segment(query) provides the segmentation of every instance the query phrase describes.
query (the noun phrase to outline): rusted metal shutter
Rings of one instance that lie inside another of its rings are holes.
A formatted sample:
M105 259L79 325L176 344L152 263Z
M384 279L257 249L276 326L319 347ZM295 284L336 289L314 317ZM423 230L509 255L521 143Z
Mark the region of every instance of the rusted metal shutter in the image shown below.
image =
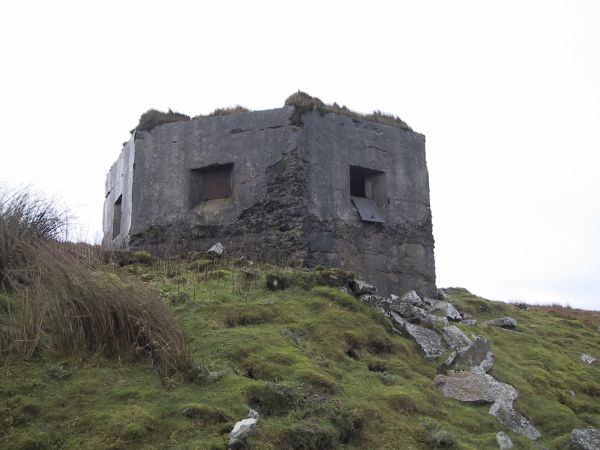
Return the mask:
M379 210L376 204L373 200L366 198L352 196L351 199L353 203L358 211L360 216L363 221L371 222L384 223L383 216Z
M203 171L202 176L202 200L210 200L231 197L232 193L231 178L232 166L228 165L228 166L213 168L212 169Z

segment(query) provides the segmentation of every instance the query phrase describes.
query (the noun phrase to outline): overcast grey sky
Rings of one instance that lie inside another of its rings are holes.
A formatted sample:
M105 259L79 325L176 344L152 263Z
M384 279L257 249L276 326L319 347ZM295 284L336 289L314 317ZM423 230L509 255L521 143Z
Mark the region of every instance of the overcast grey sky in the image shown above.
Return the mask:
M569 303L573 306L600 309L600 2L592 0L536 1L333 1L274 2L122 1L117 2L55 1L2 2L0 6L0 128L1 136L0 180L13 186L31 184L46 195L59 197L78 216L79 236L92 241L100 236L104 178L142 112L150 108L173 109L193 116L238 103L255 110L279 107L290 93L300 89L329 102L337 102L359 111L379 109L399 115L427 139L438 286L463 286L475 293L492 299Z

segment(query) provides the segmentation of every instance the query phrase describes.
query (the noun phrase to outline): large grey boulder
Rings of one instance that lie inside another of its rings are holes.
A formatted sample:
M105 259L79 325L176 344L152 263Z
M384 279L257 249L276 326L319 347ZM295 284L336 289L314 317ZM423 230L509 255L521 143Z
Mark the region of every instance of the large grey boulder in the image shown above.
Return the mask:
M250 408L247 418L244 419L237 422L230 433L230 439L227 448L229 450L236 450L244 448L246 443L246 439L253 433L259 418L259 414L254 410Z
M418 324L425 319L426 315L425 310L414 305L408 302L401 301L397 303L390 305L390 309L403 318L409 322Z
M375 294L377 291L376 287L365 282L360 280L355 279L351 284L351 288L354 293L354 294L358 295L367 294Z
M451 375L438 375L435 379L435 383L445 396L464 402L473 403L493 403L488 412L513 432L523 434L531 440L541 438L541 433L523 416L515 410L512 405L514 400L519 396L515 388L510 385L498 381L488 374L464 371L452 373Z
M448 296L446 292L443 288L438 288L437 291L437 299L440 300L445 300Z
M437 327L438 326L448 326L448 321L445 317L441 317L430 314L424 309L407 302L402 301L390 304L390 309L402 317L409 322L416 324L427 323Z
M451 304L448 302L440 300L429 300L430 306L427 311L431 314L444 316L451 320L455 320L458 321L462 320L462 317L458 310Z
M501 431L496 434L496 439L500 449L503 450L507 450L513 448L513 444L511 439L510 438L504 431Z
M489 413L513 432L524 435L531 440L536 440L542 436L540 432L522 415L515 410L512 406L512 402L501 402L501 401L493 404L490 408Z
M415 341L420 348L426 358L430 360L437 358L445 352L445 347L443 346L442 341L438 333L433 330L421 327L417 325L406 322L398 328L402 334L415 340Z
M593 364L596 360L597 359L588 354L584 353L583 352L580 356L581 361L582 361L588 364Z
M457 370L466 371L470 371L478 373L485 373L489 371L493 364L493 355L488 341L483 336L478 336L470 345L465 348L458 350L456 356L451 364L451 367Z
M571 438L569 444L571 448L581 450L596 450L600 449L600 430L592 428L586 429L573 429L571 434Z
M512 401L518 397L517 391L510 385L497 381L491 376L487 374L464 371L465 372L455 372L450 375L438 375L435 379L435 383L445 396L464 402L480 404L481 403L494 403L499 401L512 403Z
M453 325L442 328L442 337L444 341L450 349L455 350L461 350L471 345L472 343L471 339L466 336L457 326Z
M399 300L401 301L399 302L407 302L416 305L418 305L422 303L422 301L418 294L417 295L416 291L412 290L403 295Z
M390 304L390 299L384 297L379 295L373 294L363 294L358 298L364 303L368 306L372 308L378 309L387 314L389 310Z
M517 320L513 318L509 317L502 317L497 319L491 320L484 322L485 325L490 326L495 326L500 327L506 329L515 329L517 326Z
M217 242L217 243L210 247L207 251L208 254L213 257L218 257L222 255L224 251L224 246L219 242Z

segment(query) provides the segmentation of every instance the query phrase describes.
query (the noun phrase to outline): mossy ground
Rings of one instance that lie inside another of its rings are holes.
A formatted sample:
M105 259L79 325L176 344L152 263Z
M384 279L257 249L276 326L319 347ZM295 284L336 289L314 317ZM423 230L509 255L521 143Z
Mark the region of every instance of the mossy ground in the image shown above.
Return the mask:
M59 361L46 356L27 361L8 357L0 365L0 447L19 449L48 448L89 448L224 449L233 423L245 416L250 405L261 413L256 434L249 440L249 449L422 449L453 442L456 449L496 449L495 432L506 430L517 448L531 448L530 441L507 430L487 412L489 406L469 406L444 397L433 385L438 363L424 360L413 342L395 333L386 319L337 287L318 286L315 277L300 271L245 266L241 261L214 262L158 261L149 264L119 268L123 276L141 280L159 290L186 327L195 361L200 369L192 382L177 377L161 381L149 363L134 363L97 357ZM516 332L486 327L460 327L467 333L482 334L490 340L496 360L491 375L516 387L520 395L515 405L543 434L540 444L550 449L564 448L572 428L600 427L600 367L579 361L582 351L600 357L600 335L591 324L534 311L523 311L512 305L481 299L461 289L453 289L449 299L479 321L509 315L520 321ZM273 271L291 279L291 286L283 290L267 290L265 280Z

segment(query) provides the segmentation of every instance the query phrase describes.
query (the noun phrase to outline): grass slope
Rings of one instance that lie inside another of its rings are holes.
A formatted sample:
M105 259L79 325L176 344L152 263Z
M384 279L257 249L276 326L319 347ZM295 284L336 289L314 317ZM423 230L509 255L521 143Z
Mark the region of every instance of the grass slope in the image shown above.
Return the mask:
M133 363L96 355L61 360L44 353L27 361L12 355L0 362L0 448L224 449L233 423L246 415L249 405L261 413L256 433L249 441L249 449L421 449L447 445L460 449L494 449L496 431L507 431L517 448L532 448L529 440L510 432L486 412L490 406L471 406L443 397L433 384L438 364L423 359L414 343L392 331L390 324L379 312L371 310L338 288L316 285L314 275L288 269L246 266L237 261L155 261L151 266L131 265L118 269L122 278L141 281L159 292L185 326L194 360L199 367L193 383L177 376L161 381L149 361ZM593 324L536 311L523 311L512 305L480 299L463 289L450 289L449 300L479 321L509 315L520 321L516 332L497 328L460 326L467 334L478 333L490 339L496 362L490 373L498 380L512 384L520 393L515 405L544 435L538 443L550 449L565 448L572 428L600 427L600 370L598 364L588 365L578 360L582 351L600 357L600 336ZM284 275L292 282L288 289L275 291L265 289L266 273ZM13 300L2 294L0 306Z

